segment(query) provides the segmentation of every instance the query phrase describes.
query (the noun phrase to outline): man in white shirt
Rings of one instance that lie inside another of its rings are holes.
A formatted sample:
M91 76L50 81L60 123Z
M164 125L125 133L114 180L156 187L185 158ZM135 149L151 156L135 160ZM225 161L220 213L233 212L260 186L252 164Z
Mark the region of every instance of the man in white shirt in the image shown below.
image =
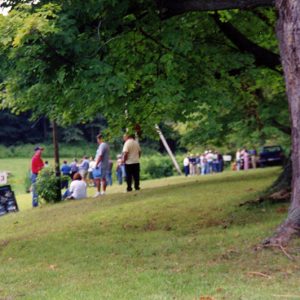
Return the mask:
M124 136L124 140L125 142L123 148L123 161L125 164L126 177L127 187L127 192L133 191L132 190L132 179L134 180L134 184L135 190L139 190L140 188L140 165L139 161L141 154L141 149L138 142L135 140L134 135L125 134Z
M190 157L186 156L183 161L184 170L185 176L188 176L189 174L189 158Z

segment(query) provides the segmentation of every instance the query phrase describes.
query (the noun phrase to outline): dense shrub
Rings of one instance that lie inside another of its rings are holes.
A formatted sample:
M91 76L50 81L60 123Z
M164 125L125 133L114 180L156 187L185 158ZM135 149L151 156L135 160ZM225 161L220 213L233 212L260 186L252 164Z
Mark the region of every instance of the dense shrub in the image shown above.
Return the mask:
M61 182L60 178L56 176L54 170L50 168L45 168L41 170L37 179L36 185L37 191L40 197L44 199L47 203L52 203L61 201L61 190L60 188Z
M141 161L141 179L145 180L146 179L152 179L166 177L175 175L174 174L174 170L173 165L171 159L167 156L157 155L150 156L144 157L143 157Z

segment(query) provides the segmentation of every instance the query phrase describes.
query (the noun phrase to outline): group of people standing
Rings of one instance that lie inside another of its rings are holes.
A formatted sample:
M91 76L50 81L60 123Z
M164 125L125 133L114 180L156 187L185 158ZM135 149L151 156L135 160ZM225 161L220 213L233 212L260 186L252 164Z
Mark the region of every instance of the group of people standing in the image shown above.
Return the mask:
M97 134L97 140L98 146L94 160L85 156L79 164L76 159L69 165L68 165L66 160L61 168L62 175L71 177L72 181L69 187L67 178L63 178L62 183L62 187L67 189L63 197L70 199L77 199L86 198L87 184L92 181L96 189L95 197L105 195L107 185L112 183L112 169L113 163L110 157L110 149L108 143L104 141L104 138L102 134ZM140 189L140 165L139 161L141 156L141 149L139 144L136 140L134 135L126 134L124 136L124 144L122 154L117 156L117 164L116 173L119 184L122 184L124 174L126 179L127 187L126 191L128 192L132 191L132 183L134 182L135 191ZM32 158L31 167L32 197L32 203L33 207L38 206L38 196L35 187L37 178L40 171L44 166L44 163L41 157L43 149L42 147L36 147L34 150L35 152Z
M224 158L222 154L216 151L207 150L201 154L190 154L185 157L183 161L183 165L184 171L185 176L203 175L222 172L224 169ZM245 148L236 150L235 159L232 164L232 170L236 170L238 171L243 170L247 170L250 168L256 169L257 165L257 153L255 148L248 150ZM229 154L229 158L228 163L232 159Z
M234 168L234 170L240 171L241 170L248 170L250 167L254 169L257 167L257 153L255 149L249 150L248 151L245 147L244 149L237 149L236 154L236 158Z
M183 162L184 172L185 176L204 175L222 172L224 168L224 164L223 157L219 152L210 150L206 150L205 153L193 155L195 154L190 154L184 158Z

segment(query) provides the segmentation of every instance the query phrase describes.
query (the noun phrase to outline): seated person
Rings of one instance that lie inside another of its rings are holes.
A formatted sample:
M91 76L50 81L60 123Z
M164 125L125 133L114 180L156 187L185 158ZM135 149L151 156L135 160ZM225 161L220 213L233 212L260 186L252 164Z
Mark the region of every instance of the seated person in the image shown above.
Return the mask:
M75 173L73 177L73 180L70 185L69 189L67 189L63 196L63 199L74 199L78 200L79 199L86 198L87 196L87 186L85 182L85 181L82 180L82 176L78 173Z

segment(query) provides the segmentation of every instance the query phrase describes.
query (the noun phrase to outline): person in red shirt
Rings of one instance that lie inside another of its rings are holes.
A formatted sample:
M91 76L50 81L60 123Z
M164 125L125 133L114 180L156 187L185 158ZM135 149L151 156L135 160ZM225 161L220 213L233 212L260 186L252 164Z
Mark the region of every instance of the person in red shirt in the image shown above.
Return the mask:
M34 151L35 151L31 161L31 173L32 193L32 205L33 207L37 207L38 205L38 195L36 191L36 181L38 174L43 167L44 167L44 163L41 157L44 148L37 146L39 147L35 147Z

